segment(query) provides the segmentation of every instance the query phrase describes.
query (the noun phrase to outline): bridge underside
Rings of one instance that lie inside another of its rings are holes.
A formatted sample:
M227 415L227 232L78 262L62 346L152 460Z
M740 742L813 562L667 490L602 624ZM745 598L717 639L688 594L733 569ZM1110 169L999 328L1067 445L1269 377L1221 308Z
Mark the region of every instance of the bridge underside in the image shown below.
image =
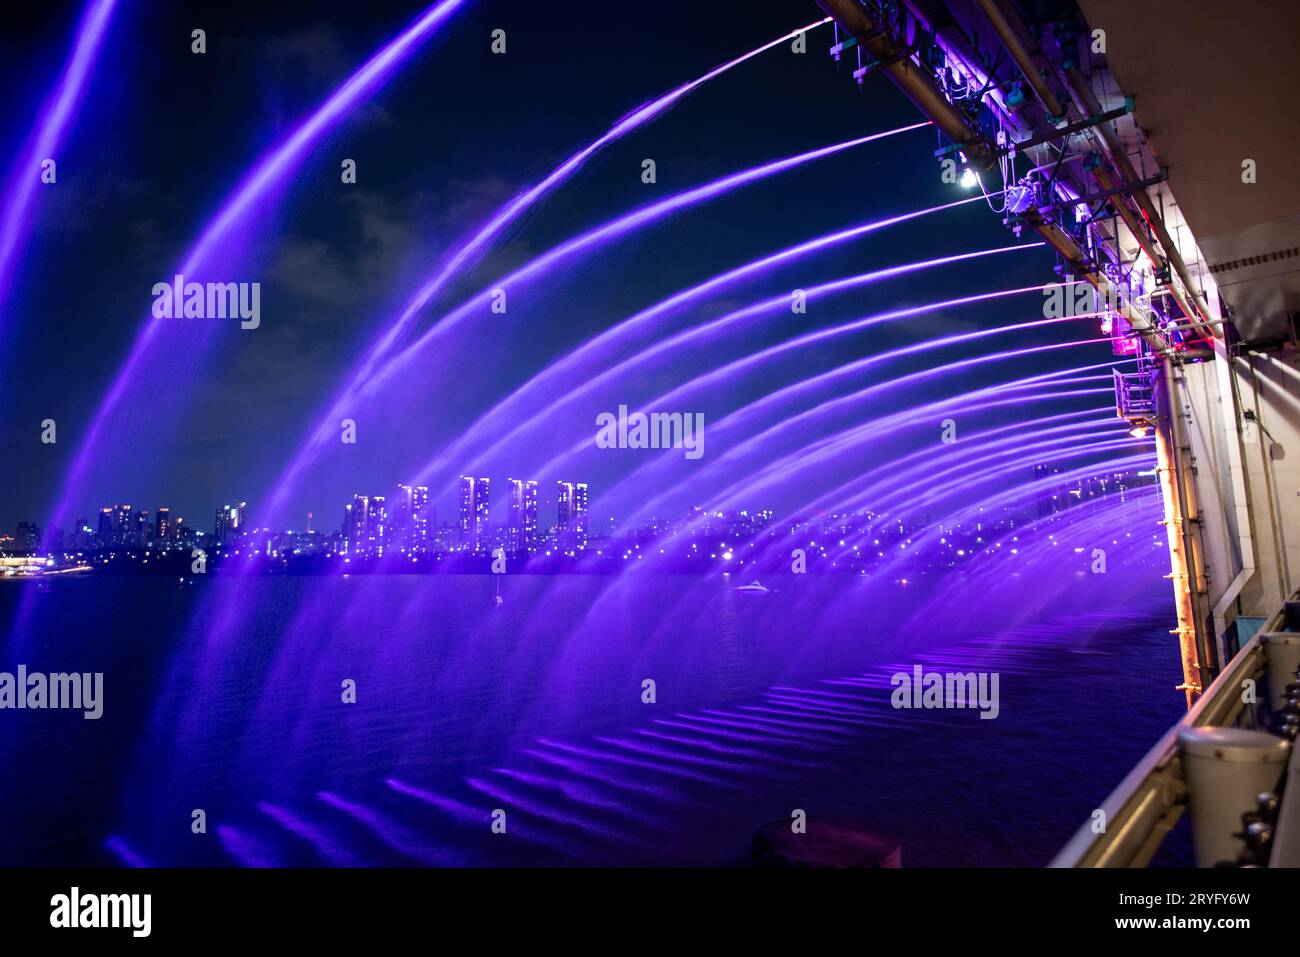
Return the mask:
M1124 92L1135 97L1135 115L1157 160L1168 169L1168 187L1180 217L1191 230L1238 331L1247 342L1292 338L1291 322L1300 310L1300 113L1300 74L1295 63L1295 42L1300 33L1300 6L1292 0L1259 0L1230 4L1205 0L1079 0L1090 26L1106 30L1106 64ZM1242 183L1243 162L1254 160L1255 183Z

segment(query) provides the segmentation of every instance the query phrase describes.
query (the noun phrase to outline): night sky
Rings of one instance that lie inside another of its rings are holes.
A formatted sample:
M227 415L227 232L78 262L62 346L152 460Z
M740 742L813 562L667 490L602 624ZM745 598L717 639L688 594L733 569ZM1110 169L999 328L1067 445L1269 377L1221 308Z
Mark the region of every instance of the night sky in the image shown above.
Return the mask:
M221 503L246 499L255 522L257 509L360 355L444 255L498 207L639 105L821 15L804 0L723 6L676 0L635 8L571 1L561 4L471 3L320 145L250 228L236 279L262 282L261 329L244 332L227 322L206 350L196 349L192 330L174 329L133 378L83 484L71 491L71 513L89 516L111 501L171 509L204 530ZM255 2L136 4L123 1L58 164L58 185L40 189L18 279L0 314L0 529L50 517L86 430L150 312L152 284L166 280L251 165L423 8L416 2L278 4ZM511 295L509 314L466 323L358 409L361 443L332 451L294 485L289 526L311 509L318 528L332 528L353 492L390 493L489 407L555 358L618 320L709 276L826 232L967 195L940 180L932 128L851 150L686 213ZM562 190L515 225L482 263L423 315L417 331L504 272L571 236L642 204L740 169L923 119L883 76L871 77L863 91L829 59L830 27L821 27L801 57L780 46L698 90L649 125L599 154ZM1014 243L999 217L977 203L852 243L717 300L700 318L792 288L899 263ZM6 108L0 116L0 161L10 170L65 59L81 4L51 3L7 12L0 53ZM1052 280L1050 254L1038 250L932 272L849 295L807 322L831 323L899 305ZM937 332L1038 317L1037 299L951 312L873 333L836 339L787 372L796 377ZM592 426L588 411L547 428L484 467L500 483L509 475L540 479L545 504L561 477L591 483L594 509L628 463L588 456L577 474L531 474ZM693 350L624 384L629 397L654 394L734 356L725 343ZM730 341L751 350L792 334L787 316ZM751 381L700 402L712 419L762 385ZM340 184L339 163L357 160L358 184ZM508 54L491 55L490 32L507 30ZM207 30L208 53L189 52L194 27ZM658 184L641 183L641 160L656 159ZM57 420L58 443L39 442L45 418ZM591 407L612 409L623 393L610 390ZM981 369L962 383L972 389L995 377ZM436 499L440 521L450 520L454 501ZM1100 345L1073 363L1102 361ZM755 507L793 508L779 496Z

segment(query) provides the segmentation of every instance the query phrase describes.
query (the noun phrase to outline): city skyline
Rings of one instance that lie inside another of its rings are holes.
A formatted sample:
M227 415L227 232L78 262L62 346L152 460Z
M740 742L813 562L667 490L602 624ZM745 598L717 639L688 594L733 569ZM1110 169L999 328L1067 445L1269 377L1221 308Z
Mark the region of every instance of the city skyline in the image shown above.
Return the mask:
M913 536L937 535L926 558L918 554L909 560L918 571L947 567L985 551L1015 546L1017 529L1050 528L1067 515L1116 498L1122 506L1130 493L1155 484L1150 470L1109 470L1050 485L1052 477L1064 474L1059 466L1041 462L1032 469L1035 480L1044 483L1036 498L961 522L934 522L928 514L902 516L861 508L849 511L799 515L779 521L771 510L708 510L696 505L674 519L652 518L638 528L621 528L616 517L592 524L587 483L557 480L553 523L540 520L537 480L509 479L503 521L493 521L489 476L462 476L455 521L439 521L426 486L398 483L396 496L355 494L342 508L342 520L336 530L312 528L311 513L303 530L276 530L250 522L247 502L217 507L211 533L194 527L163 505L152 511L124 505L103 506L96 529L84 518L70 537L44 536L33 522L21 522L15 536L0 536L0 555L44 557L52 570L124 569L153 556L181 561L198 554L217 560L256 557L285 566L312 561L390 563L394 559L482 559L503 555L518 559L554 559L622 561L669 555L670 543L685 536L674 554L690 568L717 561L742 567L759 555L770 565L777 542L805 549L834 569L864 570L913 545Z
M396 543L404 551L422 551L445 529L455 533L456 549L485 554L490 539L494 547L507 543L513 551L531 552L542 539L539 508L543 500L554 502L557 522L545 527L548 532L573 536L565 541L572 547L585 548L588 525L588 483L557 480L555 500L539 499L539 480L507 479L511 492L506 522L493 524L489 476L461 476L462 493L456 524L439 523L437 505L430 505L428 486L398 483L392 500L385 494L353 494L353 500L344 504L339 533L348 544L342 555L379 555ZM210 533L163 504L154 508L136 508L129 503L101 506L95 526L87 517L78 517L71 530L43 529L29 518L18 522L13 536L0 532L0 552L23 552L145 547L154 543L173 542L181 544L207 540L219 546L248 533L270 529L250 524L247 501L217 506ZM315 514L309 511L302 532L332 534L313 527ZM506 543L489 538L491 531L504 527L509 534ZM49 544L56 537L63 541L56 549ZM283 534L295 534L293 527L283 530Z
M70 529L79 503L162 502L201 527L231 492L253 503L271 502L281 475L357 364L439 262L475 233L480 215L545 180L552 165L642 102L732 58L714 47L692 50L690 63L666 64L645 52L633 70L599 42L598 12L565 11L562 31L539 9L513 12L514 30L546 38L484 62L481 45L460 42L408 64L409 80L384 92L375 105L409 123L366 122L330 148L364 153L355 185L315 175L284 199L294 236L278 250L253 244L231 274L198 277L261 282L262 325L225 336L221 322L156 319L150 313L152 285L177 273L194 232L238 182L226 162L201 147L209 124L248 131L239 154L249 160L278 138L286 116L306 116L346 73L339 61L361 61L410 13L402 3L373 3L365 25L329 34L337 45L327 64L297 73L269 39L302 30L297 15L239 2L213 14L207 60L168 38L190 34L184 13L169 8L138 28L159 59L152 68L185 78L181 85L151 84L140 115L168 117L173 154L131 151L130 118L98 110L85 117L105 182L66 175L49 191L64 218L80 206L97 209L74 233L81 286L97 289L97 305L66 297L45 259L35 257L9 324L8 415L0 418L0 445L22 463L0 501L0 527L9 533L21 519ZM464 328L502 337L508 348L484 348L480 337L440 339L417 377L393 376L343 405L313 463L293 477L278 524L298 528L307 513L332 517L358 491L388 492L388 476L419 476L428 459L466 434L482 414L598 333L711 276L787 246L880 217L970 197L912 158L925 133L906 133L907 150L885 141L838 153L726 196L743 230L720 234L692 209L656 222L643 267L615 249L590 276L564 267L555 281L510 283L506 313L472 312ZM758 99L720 112L706 88L655 118L646 140L611 143L559 199L529 211L529 242L538 254L645 205L759 164L918 121L908 101L887 87L873 88L868 116L857 93L830 82L816 40L804 56L777 48L744 64ZM455 483L462 469L504 480L542 475L542 497L554 495L552 479L574 475L606 491L649 457L594 449L597 414L640 400L666 373L652 364L610 382L610 388L554 417L536 392L494 424L528 431L479 459L454 457L423 477L433 490ZM763 274L733 292L742 302L854 273L878 241L865 234L861 243L828 248L772 285ZM92 468L70 477L142 321L151 332L149 352L97 434ZM598 62L612 80L588 89L583 120L545 121L516 98L521 82L559 102L586 81ZM974 203L943 214L963 250L1006 244L1002 226ZM894 184L894 195L848 210L834 185L865 162ZM922 218L892 227L885 259L903 261L927 254L933 226ZM468 276L442 290L409 331L414 339L485 286ZM468 96L464 142L484 142L487 152L446 149L431 115ZM754 10L736 46L751 50L792 29L789 10ZM982 265L954 263L926 279L935 298L962 295L984 280ZM1036 283L1050 273L1050 255L1036 248L1004 262L1006 285ZM821 299L804 321L821 327L854 317L856 302ZM658 15L685 29L722 18L685 5L667 6ZM800 123L779 133L765 122L771 102L799 102ZM904 335L881 329L887 342L934 334L953 320L917 315ZM973 304L960 318L974 329L1000 322L1006 306ZM280 77L274 104L243 66L250 59ZM705 372L710 349L672 358L683 380ZM545 464L584 435L592 452L551 468ZM851 340L826 340L822 362L855 357ZM880 309L909 299L907 284L879 285ZM184 105L191 89L203 89L214 113L196 118ZM652 141L660 167L657 184L641 183L641 164ZM762 322L750 330L760 346L781 341L779 324ZM263 31L268 45L239 51L228 38ZM723 408L703 400L692 407L713 427ZM338 422L357 422L356 444L338 441ZM41 423L48 417L58 424L57 443L42 444ZM709 444L703 460L689 462L691 475L727 447ZM121 230L150 236L148 245L120 242ZM522 134L535 145L525 156L509 148ZM483 75L472 91L458 88L464 74ZM585 370L560 382L577 387L590 377ZM117 181L141 184L124 195L110 188ZM789 190L790 203L773 204L776 189ZM677 249L691 265L668 268ZM147 197L165 197L168 217ZM977 385L996 377L975 369Z

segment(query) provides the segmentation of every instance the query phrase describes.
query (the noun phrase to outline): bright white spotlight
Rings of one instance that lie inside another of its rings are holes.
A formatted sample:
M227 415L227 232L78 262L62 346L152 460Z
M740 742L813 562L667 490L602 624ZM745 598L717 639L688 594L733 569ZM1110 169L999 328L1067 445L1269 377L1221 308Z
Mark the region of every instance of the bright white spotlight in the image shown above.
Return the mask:
M1147 426L1143 425L1136 425L1128 431L1130 435L1135 438L1145 438L1147 435L1149 430Z
M963 170L960 180L961 185L966 188L972 188L977 184L978 180L976 175L973 170L968 167Z

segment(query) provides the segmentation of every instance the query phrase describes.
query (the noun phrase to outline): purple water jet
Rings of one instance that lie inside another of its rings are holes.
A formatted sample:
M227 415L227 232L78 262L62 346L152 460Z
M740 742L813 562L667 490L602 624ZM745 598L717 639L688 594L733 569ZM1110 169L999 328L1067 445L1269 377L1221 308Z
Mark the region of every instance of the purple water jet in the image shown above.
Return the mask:
M681 291L639 312L597 335L546 367L478 418L467 432L422 469L425 474L435 474L449 463L462 461L478 435L502 431L496 423L517 421L524 414L532 415L538 403L546 401L546 386L564 384L566 388L576 379L580 379L579 370L584 359L602 360L599 353L668 312L729 287L744 278L770 270L777 266L901 223L979 201L983 197L972 197L889 217L825 235L768 255ZM477 462L487 457L524 427L514 428L477 456Z
M27 144L15 162L9 176L8 200L0 217L0 312L11 315L4 307L31 224L32 208L40 181L40 164L47 159L57 159L69 129L75 119L111 23L118 0L92 0L87 5L77 26L72 52L55 87L40 112L40 116Z
M830 22L828 17L784 35L732 60L632 111L594 141L574 153L539 182L496 211L486 224L468 239L455 244L455 252L445 258L405 305L396 318L367 349L347 384L333 399L320 424L290 461L294 462L308 454L319 440L320 432L332 429L335 421L352 400L357 390L368 381L377 366L401 340L417 317L450 282L485 252L489 244L525 213L562 186L596 153L659 116L688 94L715 78L798 35ZM291 473L281 477L277 487L291 480ZM273 492L272 511L279 501Z
M275 148L263 156L233 193L174 272L193 278L210 273L223 243L267 202L269 192L291 176L319 143L359 102L379 89L423 43L432 37L467 0L442 0L425 11L355 73ZM51 525L65 525L72 502L96 462L100 443L111 418L116 415L129 389L139 381L142 370L151 365L146 356L167 325L151 317L146 320L129 354L94 416L63 485L62 495L53 511ZM210 334L191 346L198 349L214 341Z
M655 357L700 340L715 337L733 325L753 317L789 305L789 295L781 295L728 313L721 317L690 328L657 342L615 365L604 368L598 375L584 380L576 387L570 387L560 401L547 404L543 413L534 412L521 424L508 431L467 466L470 471L535 423L541 415L556 415L605 384L627 375L634 367ZM935 258L876 270L811 287L805 291L809 298L840 292L937 267L1004 253L1039 247L1043 244L1019 244ZM419 481L427 481L449 458L454 448L421 468L417 475ZM857 329L865 326L855 325L849 328Z
M904 385L934 379L981 364L1082 346L1092 346L1096 340L1081 340L1070 342L1028 347L965 359L899 377L820 404L814 408L782 420L778 424L752 436L711 464L710 468L717 469L721 461L736 457L742 449L763 447L778 432L804 428L809 420L850 403L860 402L896 390ZM842 449L845 438L840 436L837 445L828 440L808 444L772 463L770 459L762 474L771 477L779 477L780 471L777 466L798 459L804 466L812 461L809 456L823 456ZM722 370L716 370L649 403L649 408L670 403L681 393L701 382L721 376ZM672 493L674 486L648 502L644 500L628 521L634 521L650 512L654 506ZM761 485L756 479L745 483L736 483L714 498L719 502L727 502L733 488L750 494ZM729 364L733 369L750 365L765 354L783 351L790 343L784 343ZM880 433L886 423L876 422L855 427L847 434L853 438ZM824 337L821 333L814 333L801 338L806 340ZM908 415L915 417L921 410L914 410Z
M387 360L373 376L353 393L358 400L378 390L409 366L428 348L462 323L488 307L492 289L510 287L545 274L556 265L582 252L619 239L673 214L733 191L826 157L876 141L928 127L930 122L922 122L841 142L738 172L647 205L562 243L484 289L438 320L413 343ZM272 491L266 513L269 521L274 521L285 508L290 488L307 465L311 456L333 438L336 424L330 417L318 426L303 451L295 457Z

